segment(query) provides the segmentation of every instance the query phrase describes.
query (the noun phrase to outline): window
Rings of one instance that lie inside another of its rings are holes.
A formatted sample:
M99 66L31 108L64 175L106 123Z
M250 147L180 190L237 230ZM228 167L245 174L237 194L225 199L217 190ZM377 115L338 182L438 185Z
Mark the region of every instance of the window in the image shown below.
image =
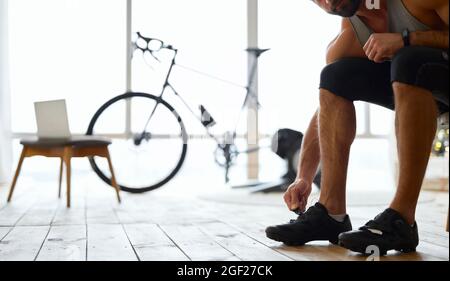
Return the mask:
M70 126L73 133L84 133L92 116L99 107L110 98L125 91L125 0L39 0L15 0L9 2L11 66L12 118L13 132L34 133L35 129L33 102L52 99L67 99ZM120 126L113 128L120 131Z
M233 128L242 103L244 99L245 90L241 88L201 75L197 71L244 86L247 69L246 40L246 1L238 0L151 0L134 0L133 5L133 32L139 31L143 36L161 39L164 43L172 45L179 50L176 62L180 65L174 68L170 81L174 87L199 116L197 105L203 104L217 122L214 132L220 133ZM136 53L133 59L133 90L158 94L163 84L167 66L170 61L170 54L164 54L160 64L149 56L144 58ZM175 95L168 93L163 96L169 103L173 105L185 123L189 134L204 134L204 129Z
M10 26L12 109L13 130L17 133L35 133L33 101L65 98L68 103L70 125L73 133L84 133L93 114L107 100L124 92L126 83L126 0L15 0L9 2ZM218 123L212 132L219 134L227 130L233 130L238 117L242 117L240 133L246 129L246 114L238 115L246 92L243 88L247 81L247 55L244 50L247 46L247 2L242 0L134 0L132 12L132 32L140 31L144 36L160 39L178 49L177 65L171 76L171 83L195 111L200 103L205 106ZM325 51L328 44L340 30L340 18L325 14L310 1L288 0L259 0L259 46L272 49L261 56L259 69L260 133L265 135L274 133L277 129L285 127L304 131L318 105L318 89L320 73L325 64ZM152 58L135 53L132 68L132 90L159 94L171 55L161 52L161 63ZM389 133L386 123L392 116L384 109L357 103L358 133L368 135ZM203 128L176 96L166 93L163 98L174 106L183 119L189 134L204 134ZM110 121L101 128L101 133L123 133L125 129L125 107L117 107L106 119ZM379 166L368 168L384 172L386 161L381 161ZM373 147L374 143L355 144L364 152L367 144ZM382 149L385 143L377 142Z
M319 100L318 91L321 70L325 65L325 52L329 42L337 35L340 29L340 18L328 15L322 11L311 1L285 0L276 1L268 0L260 0L259 5L259 33L260 45L265 48L272 48L269 52L261 57L259 83L260 102L262 106L260 114L260 121L261 131L265 133L274 133L278 128L287 127L305 131L313 114L317 110Z
M340 18L326 14L311 1L285 0L274 1L270 0L259 0L259 36L261 47L273 49L261 59L259 82L259 95L262 106L260 113L260 128L262 133L274 133L277 129L286 127L305 132L311 118L319 104L319 81L321 71L325 65L325 52L329 42L340 32ZM389 189L394 186L390 162L389 142L387 137L392 127L392 113L386 109L360 102L356 102L357 128L357 134L365 137L356 139L352 148L348 182L351 189L372 189L375 184L361 185L365 178L375 176L383 180L376 183L382 187ZM386 139L373 139L378 135L382 135Z
M12 110L13 131L31 133L35 132L33 101L67 98L71 130L75 133L84 133L92 116L102 103L125 91L125 44L126 0L44 0L40 1L16 0L9 4L10 22ZM193 109L202 103L219 123L214 132L221 133L234 127L244 95L244 89L196 73L193 69L239 85L245 85L247 72L246 35L246 1L236 0L191 0L134 0L133 5L133 31L138 31L147 36L159 38L179 49L177 64L171 77L171 82ZM340 18L325 14L309 1L285 0L278 1L260 0L259 5L259 30L260 46L272 49L260 58L259 86L261 107L260 118L261 133L270 134L280 127L288 127L304 130L318 104L318 92L319 74L324 65L324 50L340 29ZM133 62L133 89L156 94L161 88L169 57L162 64L135 54ZM187 124L189 133L204 133L202 129L180 100L168 93L165 97L174 106ZM371 106L372 126L375 134L385 134L387 130L384 120L386 111ZM112 127L102 128L104 133L123 133L125 109L121 108L110 118L118 118ZM358 133L365 133L364 106L358 104ZM245 130L245 119L242 123Z
M318 92L320 73L325 65L325 52L329 42L339 33L340 29L341 18L329 15L320 10L312 1L284 0L277 1L265 0L259 0L259 30L260 44L265 48L271 48L271 51L261 58L259 81L260 102L262 106L260 113L260 124L262 133L274 133L278 128L285 127L305 131L314 112L318 106ZM391 128L392 114L389 110L373 105L368 106L361 102L356 102L357 126L357 134L366 136L379 135L389 135ZM366 121L369 121L369 127Z

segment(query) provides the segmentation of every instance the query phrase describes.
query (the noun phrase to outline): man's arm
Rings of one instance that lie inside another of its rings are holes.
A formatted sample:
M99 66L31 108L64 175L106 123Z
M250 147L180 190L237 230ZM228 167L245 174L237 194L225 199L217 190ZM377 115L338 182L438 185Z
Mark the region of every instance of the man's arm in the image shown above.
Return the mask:
M318 129L318 111L313 116L303 139L298 165L298 174L295 182L290 185L284 195L285 202L290 210L297 210L303 212L306 207L308 198L311 192L313 180L316 174L320 161L320 151ZM365 55L359 42L348 19L343 19L341 27L341 31L337 37L329 44L326 55L327 64L330 64L340 59L347 57L364 57Z
M317 117L317 111L313 117L310 123L303 142L301 153L298 165L298 179L306 179L308 183L311 183L316 173L320 158L320 152L318 140L319 141L317 125L318 124ZM332 40L328 46L326 56L326 63L330 64L340 59L347 57L365 57L365 54L358 40L349 19L342 19L341 30L337 37L333 40Z
M316 173L320 158L319 139L317 125L318 124L317 117L317 111L313 117L310 123L303 142L301 153L298 165L298 179L306 179L308 183L311 183ZM328 46L326 56L326 63L330 64L340 59L347 57L365 57L365 54L358 40L349 19L342 19L341 30L337 37L333 40L332 40Z
M419 31L411 33L410 38L411 45L418 46L423 46L442 49L445 49L449 48L449 36L448 31Z
M447 26L447 30L443 30L439 31L438 30L426 31L417 31L411 33L411 45L423 46L446 49L449 48L449 35L448 31L449 19L449 0L416 0L418 3L418 5L422 5L423 8L428 9L434 10L439 16L443 22Z
M410 33L410 44L414 46L422 46L445 49L449 48L448 26L449 20L449 0L415 0L414 4L421 8L435 12L439 17L442 22L442 24L445 28L427 31L418 31ZM364 47L364 50L370 60L377 62L381 62L394 56L404 45L402 35L398 33L377 33L371 35L371 36Z
M326 57L327 65L345 57L366 57L365 53L360 44L357 38L353 28L350 22L347 18L343 18L341 26L341 30L337 37L329 44L327 51Z

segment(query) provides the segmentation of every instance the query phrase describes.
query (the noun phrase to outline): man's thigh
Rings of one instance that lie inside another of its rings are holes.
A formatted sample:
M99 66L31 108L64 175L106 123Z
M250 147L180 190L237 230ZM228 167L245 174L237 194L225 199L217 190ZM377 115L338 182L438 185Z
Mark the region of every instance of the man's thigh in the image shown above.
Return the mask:
M423 47L410 47L402 49L398 52L391 62L378 63L362 58L346 58L338 61L325 67L321 75L320 88L325 89L337 95L352 101L363 101L379 105L389 109L395 110L394 96L392 85L393 82L399 82L423 88L432 92L441 113L449 111L449 86L448 53L442 50L438 49Z
M327 90L336 95L351 101L363 101L382 106L392 110L395 109L393 91L391 81L391 62L378 63L362 58L346 58L340 60L325 67L321 74L320 88Z
M398 52L392 60L391 75L392 82L398 82L422 88L432 92L435 99L441 112L448 112L449 108L449 81L448 77L449 73L448 64L448 52L440 49L413 46L411 47L404 48Z

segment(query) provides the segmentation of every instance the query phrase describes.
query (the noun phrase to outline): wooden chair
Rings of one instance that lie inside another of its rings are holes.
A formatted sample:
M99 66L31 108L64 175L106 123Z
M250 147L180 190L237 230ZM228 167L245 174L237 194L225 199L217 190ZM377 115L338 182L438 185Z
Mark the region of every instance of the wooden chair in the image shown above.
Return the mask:
M115 189L118 201L121 202L119 191L119 187L116 181L108 148L111 143L110 140L94 137L84 136L82 137L73 137L67 140L55 139L41 139L35 138L20 140L23 147L17 168L11 185L8 198L8 202L10 202L20 173L21 168L25 158L35 156L56 157L61 159L59 178L59 188L58 197L61 198L61 189L63 170L64 163L66 167L67 199L67 207L70 207L71 203L71 158L78 157L90 157L94 156L103 157L107 159L111 175L111 180L112 184Z

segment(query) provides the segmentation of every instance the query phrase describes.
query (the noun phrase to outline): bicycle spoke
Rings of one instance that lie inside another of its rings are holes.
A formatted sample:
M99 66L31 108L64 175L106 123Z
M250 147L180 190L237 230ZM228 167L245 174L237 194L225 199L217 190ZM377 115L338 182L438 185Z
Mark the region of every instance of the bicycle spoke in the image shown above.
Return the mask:
M134 192L143 192L157 188L165 184L178 172L185 158L187 146L187 136L182 122L175 110L168 104L159 98L148 94L140 93L128 93L111 100L104 105L94 116L89 127L88 134L98 134L108 128L115 127L106 124L119 123L119 121L111 122L113 117L117 120L116 114L121 112L127 99L131 103L133 108L130 118L131 137L125 134L114 137L110 147L110 151L114 164L117 181L123 190ZM110 175L107 164L102 159L92 158L90 162L94 170L105 182L110 183ZM146 127L144 139L137 143L135 137L143 134L139 129ZM149 111L152 122L148 122Z

